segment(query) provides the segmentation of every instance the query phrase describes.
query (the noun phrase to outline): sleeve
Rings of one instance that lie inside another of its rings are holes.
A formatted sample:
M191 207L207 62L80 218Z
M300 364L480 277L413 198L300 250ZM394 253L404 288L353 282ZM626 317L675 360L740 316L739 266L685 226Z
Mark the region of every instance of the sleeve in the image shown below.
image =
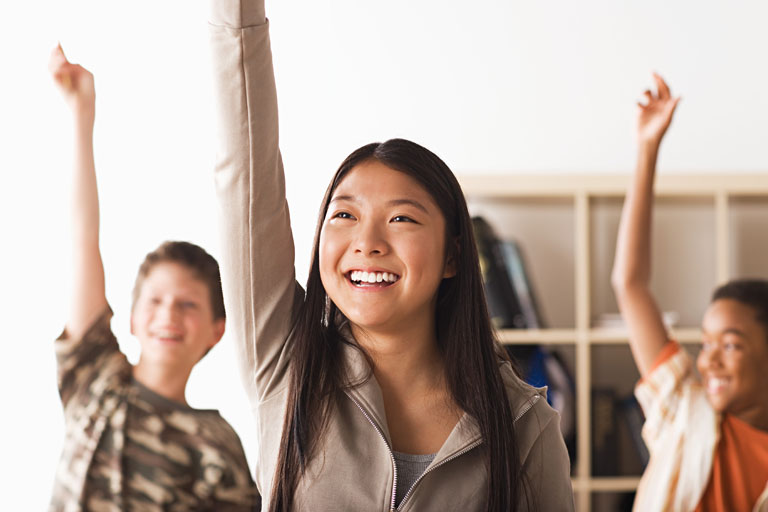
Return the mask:
M570 461L559 425L560 417L556 411L552 411L545 423L541 425L541 431L537 438L526 455L523 463L524 489L519 510L566 511L572 512L575 508L570 473Z
M223 471L222 477L213 493L212 501L209 505L210 510L226 512L252 512L261 510L261 497L257 487L251 475L243 447L239 437L232 427L219 416L217 421L216 436L217 441L222 443L221 448L225 463L218 467L213 471Z
M71 416L78 407L87 405L93 396L98 395L107 377L125 369L129 364L120 350L116 339L110 328L112 310L108 307L88 329L81 339L70 338L66 330L56 339L55 348L57 363L59 393L67 416Z
M278 145L278 111L269 35L269 26L264 14L263 1L231 0L211 0L211 15L209 25L217 122L217 147L215 181L220 210L223 255L222 277L229 324L233 332L244 385L252 404L262 401L287 382L287 339L293 324L293 315L299 308L304 296L294 277L294 251L281 157Z
M643 437L651 454L664 433L672 423L678 410L683 406L683 402L691 397L689 392L694 379L692 358L676 342L672 341L662 350L652 370L637 385L635 389L635 395L642 408L646 418L642 432Z

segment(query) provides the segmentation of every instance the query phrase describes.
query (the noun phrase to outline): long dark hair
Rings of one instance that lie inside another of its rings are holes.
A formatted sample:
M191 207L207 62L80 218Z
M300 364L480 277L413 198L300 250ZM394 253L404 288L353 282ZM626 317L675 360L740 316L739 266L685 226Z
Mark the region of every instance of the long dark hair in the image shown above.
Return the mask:
M454 277L443 280L439 287L435 318L438 347L444 359L446 381L455 404L475 420L482 435L483 443L479 448L484 454L487 468L486 511L511 510L518 505L523 479L511 408L499 369L499 357L504 357L496 342L487 309L470 217L462 191L454 175L442 160L424 147L404 139L393 139L386 142L368 144L355 151L340 165L327 190L320 210L306 292L306 299L298 320L291 357L291 382L269 511L289 511L299 476L303 474L318 445L336 398L348 383L341 358L342 338L335 321L339 312L322 285L319 268L319 242L322 226L332 194L348 173L361 162L376 160L415 179L432 195L446 220L446 249L455 260L457 273Z

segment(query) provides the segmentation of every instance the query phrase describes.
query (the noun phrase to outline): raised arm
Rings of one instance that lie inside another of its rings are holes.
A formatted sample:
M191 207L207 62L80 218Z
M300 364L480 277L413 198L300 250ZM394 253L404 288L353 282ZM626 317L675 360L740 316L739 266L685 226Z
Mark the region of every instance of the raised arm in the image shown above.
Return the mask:
M72 339L80 339L87 329L106 308L104 273L99 247L99 209L93 150L93 132L95 113L95 92L93 75L82 66L70 63L66 58L61 47L57 46L52 52L49 62L49 68L54 81L72 112L74 141L74 154L71 198L72 264L72 292L69 317L66 324L67 332Z
M660 312L649 287L651 272L651 224L653 200L653 188L658 151L663 137L670 123L679 98L673 98L667 85L661 77L653 74L658 89L655 95L650 91L645 91L647 104L638 103L637 130L638 153L636 170L625 199L619 228L612 281L619 307L629 330L630 346L640 373L644 376L652 367L660 352L669 339Z
M287 383L286 339L293 324L293 315L303 298L303 292L296 284L294 274L294 252L281 158L278 145L278 126L277 103L269 36L269 27L265 17L263 0L211 0L210 34L216 107L218 122L215 180L219 200L223 242L222 275L228 318L237 346L242 376L251 402L258 402Z

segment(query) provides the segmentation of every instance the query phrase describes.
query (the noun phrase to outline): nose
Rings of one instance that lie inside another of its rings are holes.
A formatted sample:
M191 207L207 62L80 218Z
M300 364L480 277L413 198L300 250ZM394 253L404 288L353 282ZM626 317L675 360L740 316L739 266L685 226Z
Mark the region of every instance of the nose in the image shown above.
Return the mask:
M181 305L177 301L171 300L165 300L157 307L157 313L160 318L164 321L170 323L175 323L181 311Z
M389 247L383 228L372 222L360 222L356 235L353 246L355 254L361 254L365 256L372 255L382 255L388 253Z
M722 365L722 349L716 343L712 347L707 350L701 351L701 357L704 363L703 367L709 368L718 367Z

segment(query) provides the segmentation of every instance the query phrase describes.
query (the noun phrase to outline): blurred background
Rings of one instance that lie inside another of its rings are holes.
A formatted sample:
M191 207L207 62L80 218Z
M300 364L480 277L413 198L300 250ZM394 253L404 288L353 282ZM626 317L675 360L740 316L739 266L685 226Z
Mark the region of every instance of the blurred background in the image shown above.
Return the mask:
M320 198L332 173L350 151L370 141L405 136L439 154L457 174L629 173L633 167L634 104L651 84L651 70L659 71L683 100L663 147L660 165L663 172L759 172L768 170L768 69L765 65L767 3L758 1L718 2L649 0L644 2L476 0L472 2L438 1L297 0L266 5L271 25L281 121L281 139L296 243L298 279L304 282ZM0 427L2 509L42 510L46 507L62 442L63 420L57 393L53 342L66 321L68 276L68 186L71 137L69 113L47 74L48 53L59 40L69 58L94 72L97 92L96 161L101 203L101 243L107 278L107 297L116 314L111 324L130 360L137 360L138 344L128 333L131 286L143 255L166 239L189 239L219 256L213 177L213 121L205 1L121 2L87 0L4 2L0 7L0 238L0 313L4 347L0 361L3 412ZM192 407L219 409L240 434L252 464L255 451L254 424L237 372L228 337L196 367L186 394Z

